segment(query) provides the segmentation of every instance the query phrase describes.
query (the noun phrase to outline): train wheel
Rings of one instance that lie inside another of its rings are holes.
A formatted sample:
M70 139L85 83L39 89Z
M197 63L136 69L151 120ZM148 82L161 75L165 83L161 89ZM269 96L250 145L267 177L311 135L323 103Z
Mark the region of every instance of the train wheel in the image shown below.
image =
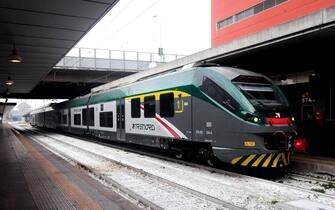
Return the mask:
M212 159L210 158L206 160L207 165L212 166L212 167L215 166L215 161Z
M174 156L178 159L182 159L184 156L184 155L181 151L180 153L178 153Z
M200 148L198 152L198 154L201 160L208 165L213 167L214 166L216 165L216 159L211 149L207 148Z

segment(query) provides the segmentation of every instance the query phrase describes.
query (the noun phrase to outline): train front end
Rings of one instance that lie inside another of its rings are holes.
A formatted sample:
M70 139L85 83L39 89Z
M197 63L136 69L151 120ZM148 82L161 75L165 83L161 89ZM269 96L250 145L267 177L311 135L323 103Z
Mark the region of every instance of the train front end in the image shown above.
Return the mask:
M218 81L217 85L221 87L231 97L225 97L218 100L228 112L222 116L223 120L220 123L221 134L218 141L212 142L212 148L214 153L217 158L224 162L228 162L233 165L245 167L276 168L286 168L290 163L294 140L296 136L296 129L293 116L286 98L277 85L268 78L260 74L242 70L229 68L217 68L215 72L219 72L223 76L221 80L219 75L212 78Z

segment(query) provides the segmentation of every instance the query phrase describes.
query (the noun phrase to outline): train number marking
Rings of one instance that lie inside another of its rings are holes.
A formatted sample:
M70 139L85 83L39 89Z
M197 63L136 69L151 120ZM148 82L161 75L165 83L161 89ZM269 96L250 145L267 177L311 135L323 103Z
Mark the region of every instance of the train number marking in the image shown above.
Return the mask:
M177 111L176 109L175 113L180 113L184 112L184 101L182 100L177 100Z

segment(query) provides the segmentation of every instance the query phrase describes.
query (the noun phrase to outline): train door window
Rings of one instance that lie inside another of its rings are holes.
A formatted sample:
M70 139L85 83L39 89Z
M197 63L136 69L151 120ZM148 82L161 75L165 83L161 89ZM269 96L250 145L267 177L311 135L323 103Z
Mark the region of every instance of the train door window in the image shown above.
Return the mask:
M101 104L100 106L100 110L101 112L104 111L104 104Z
M62 124L67 124L67 115L62 115Z
M131 99L131 117L134 118L140 118L141 116L141 111L140 104L141 106L140 98L135 98Z
M61 112L57 112L56 117L56 122L57 124L61 124Z
M94 126L94 116L95 118L94 108L89 108L89 126Z
M174 94L172 93L167 93L165 94L161 94L160 97L160 116L163 117L173 117L174 115Z
M202 91L221 105L234 113L239 110L240 107L237 101L233 98L222 88L209 78L204 78L204 80L201 86L200 85L200 90Z
M74 114L74 125L81 125L81 115L79 114Z
M146 118L150 118L155 117L155 112L156 114L155 107L156 107L155 104L156 100L155 102L155 96L146 96L148 97L144 97L144 117Z
M108 127L112 128L113 126L113 112L101 112L100 115L100 127Z
M121 104L121 129L125 129L125 105L123 104Z
M83 125L87 125L87 109L85 108L86 109L82 109L82 123Z

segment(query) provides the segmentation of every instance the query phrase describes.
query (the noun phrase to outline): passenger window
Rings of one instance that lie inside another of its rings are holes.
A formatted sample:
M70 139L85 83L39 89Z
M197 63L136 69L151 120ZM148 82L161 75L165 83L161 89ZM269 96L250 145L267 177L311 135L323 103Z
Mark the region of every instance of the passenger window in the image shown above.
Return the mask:
M146 96L148 97L144 97L144 117L147 118L151 118L155 117L155 112L156 114L155 107L155 96Z
M167 93L165 94L161 94L160 97L160 116L163 117L173 117L174 115L174 94L172 93Z
M233 98L230 96L228 92L227 92L218 85L215 82L208 78L204 78L204 80L201 86L200 85L200 90L202 91L217 102L229 110L235 113L235 112L239 110L240 106L238 102Z
M101 112L100 115L100 127L108 127L112 128L113 126L113 112Z
M131 99L131 117L134 118L140 118L141 116L141 112L140 107L141 103L140 102L140 98L133 98L135 99Z
M74 125L81 125L81 115L79 114L74 114Z

